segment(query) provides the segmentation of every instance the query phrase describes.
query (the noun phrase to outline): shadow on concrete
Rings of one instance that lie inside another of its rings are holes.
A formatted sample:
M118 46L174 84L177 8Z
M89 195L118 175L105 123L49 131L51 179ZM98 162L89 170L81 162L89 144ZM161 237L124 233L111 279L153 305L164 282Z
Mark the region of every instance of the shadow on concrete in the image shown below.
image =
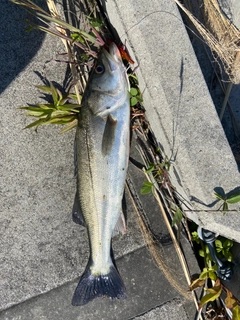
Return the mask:
M27 27L25 20L31 18L29 14L23 9L17 5L12 3L8 0L1 0L1 10L0 21L1 29L0 52L0 68L1 72L0 93L4 91L17 76L28 64L36 54L42 43L45 36L44 33L37 30L34 30L29 33L25 31ZM34 2L42 7L42 8L47 10L44 2L39 0Z
M228 191L230 192L225 193L224 189L221 187L216 187L214 188L214 192L221 196L223 200L224 199L228 199L234 196L236 196L235 197L240 195L240 186L238 186L232 190ZM206 207L211 208L215 206L217 202L221 203L222 200L218 199L218 198L211 203L207 204L205 203L201 200L192 195L190 196L190 200L197 203L205 206ZM232 202L233 205L235 203L233 202ZM231 202L227 202L229 203L231 204ZM235 202L236 203L239 201Z

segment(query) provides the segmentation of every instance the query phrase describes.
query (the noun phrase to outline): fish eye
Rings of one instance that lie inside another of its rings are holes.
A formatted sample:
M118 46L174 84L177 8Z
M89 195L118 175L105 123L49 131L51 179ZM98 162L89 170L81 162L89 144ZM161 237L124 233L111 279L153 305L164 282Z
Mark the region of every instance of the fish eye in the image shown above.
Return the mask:
M103 65L97 65L95 68L95 72L98 74L102 74L104 71L105 70Z

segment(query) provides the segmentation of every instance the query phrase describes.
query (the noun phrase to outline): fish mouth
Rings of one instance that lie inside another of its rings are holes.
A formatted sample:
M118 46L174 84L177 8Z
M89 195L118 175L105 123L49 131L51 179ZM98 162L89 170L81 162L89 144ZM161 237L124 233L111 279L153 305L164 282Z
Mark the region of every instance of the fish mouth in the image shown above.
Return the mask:
M111 43L109 46L109 51L108 51L104 48L103 47L103 52L106 58L109 65L111 71L114 71L118 69L120 61L121 62L122 62L121 55L115 43Z

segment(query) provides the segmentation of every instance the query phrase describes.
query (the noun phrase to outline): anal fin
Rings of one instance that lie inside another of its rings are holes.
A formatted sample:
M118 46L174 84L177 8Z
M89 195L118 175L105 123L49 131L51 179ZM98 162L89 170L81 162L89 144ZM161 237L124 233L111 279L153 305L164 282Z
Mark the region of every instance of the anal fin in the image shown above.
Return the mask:
M119 233L126 234L126 224L124 215L122 211L121 211L118 218L117 222L113 231L112 236L113 237L119 234Z

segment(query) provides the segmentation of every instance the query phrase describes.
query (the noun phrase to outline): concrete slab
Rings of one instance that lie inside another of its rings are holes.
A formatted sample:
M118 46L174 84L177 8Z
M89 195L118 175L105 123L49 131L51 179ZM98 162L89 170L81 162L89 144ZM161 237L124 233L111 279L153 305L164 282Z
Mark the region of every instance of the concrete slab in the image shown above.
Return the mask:
M240 225L237 213L230 213L224 216L220 213L214 210L218 209L219 205L213 196L214 188L219 187L223 188L226 194L233 190L239 189L240 176L237 166L211 99L180 15L174 3L166 0L144 3L140 0L132 2L126 6L121 0L108 1L106 5L110 20L114 25L123 40L126 39L134 59L139 65L137 72L144 97L144 104L151 127L157 138L163 146L167 156L171 157L172 165L171 175L173 184L184 197L191 200L191 204L196 211L188 212L189 217L199 224L215 232L219 232L224 236L240 241ZM235 209L240 209L238 204Z
M14 72L9 79L3 79L0 103L1 107L0 146L0 187L1 193L0 204L0 282L1 286L0 295L0 311L32 297L46 292L78 277L84 269L88 258L88 246L86 230L74 224L71 219L71 213L75 192L75 184L73 158L74 131L59 136L59 127L40 128L37 134L32 130L22 130L31 121L15 108L28 103L35 103L40 101L40 94L33 86L43 84L39 75L64 86L66 69L66 64L55 61L57 54L65 52L61 41L50 36L42 37L43 42L39 44L36 54L29 55L26 67L20 59L13 60L13 68ZM130 209L128 220L128 234L115 247L115 256L119 257L144 245L142 238ZM23 32L19 38L19 47L25 50L20 55L28 55L29 46L34 46L34 38ZM16 20L19 8L7 1L2 11L11 12ZM15 48L15 37L8 32L2 34L9 48ZM8 63L2 65L3 74L10 72ZM22 25L23 31L26 26ZM24 45L29 41L28 46Z
M169 309L174 313L180 311L183 316L182 320L187 320L188 318L183 308L186 301L169 284L163 275L156 266L151 256L146 248L142 248L117 260L117 264L120 272L125 282L128 296L126 300L121 300L113 301L106 299L97 299L85 306L81 307L71 307L71 298L78 281L71 282L57 288L47 293L31 299L0 313L0 320L27 320L31 319L44 320L62 320L66 319L71 320L88 320L92 319L117 320L133 319L136 315L142 314L160 305L161 314L165 314ZM194 319L193 315L190 314L189 319ZM167 309L165 303L170 302ZM148 319L154 319L154 317L148 317Z
M98 315L104 319L125 319L146 313L151 309L180 297L181 303L185 303L180 295L167 282L146 251L130 202L128 198L128 236L114 242L115 257L121 257L117 264L126 284L129 296L128 300L114 303L99 299L81 309L70 307L70 301L77 281L71 282L78 277L85 267L88 255L86 230L71 223L71 209L75 191L75 180L73 176L73 132L58 136L58 128L39 129L39 134L21 129L29 122L15 108L28 102L39 101L39 92L33 90L32 84L40 84L39 76L33 71L38 71L50 80L63 84L66 65L57 63L54 59L56 54L64 51L60 41L47 36L33 59L29 56L27 66L23 69L19 68L5 85L1 94L1 107L5 108L1 118L1 143L0 148L1 178L0 187L1 191L0 270L1 285L0 300L0 311L19 303L19 305L1 312L0 319L60 319L90 319ZM202 210L201 215L194 213L190 217L199 223L236 240L240 239L240 228L236 214L223 217L218 213L210 215L203 210L212 206L214 200L211 195L215 186L221 186L227 192L239 185L239 177L235 163L210 98L175 4L165 0L147 3L137 0L126 5L117 0L107 3L110 19L123 39L127 38L133 50L134 57L140 65L138 73L151 126L167 155L171 157L173 183L186 198L190 197L195 208ZM165 250L174 271L186 292L187 287L171 245ZM149 206L143 201L146 210L153 211L156 232L164 233L163 226L158 219L156 206ZM139 177L132 166L132 178L138 192L140 187ZM193 312L188 319L193 319Z
M2 0L1 3L2 13L0 17L0 21L2 28L2 35L0 43L0 50L1 54L0 65L1 70L0 93L4 91L7 87L23 68L26 67L29 62L35 55L40 47L45 36L43 33L38 32L34 31L26 35L25 28L26 30L26 25L24 21L27 17L26 12L9 1L7 0ZM43 8L47 6L42 2Z
M169 302L148 312L143 315L134 318L134 320L149 320L147 319L155 320L153 319L160 320L177 320L182 319L180 320L189 319L187 315L181 302L176 300L176 301Z

